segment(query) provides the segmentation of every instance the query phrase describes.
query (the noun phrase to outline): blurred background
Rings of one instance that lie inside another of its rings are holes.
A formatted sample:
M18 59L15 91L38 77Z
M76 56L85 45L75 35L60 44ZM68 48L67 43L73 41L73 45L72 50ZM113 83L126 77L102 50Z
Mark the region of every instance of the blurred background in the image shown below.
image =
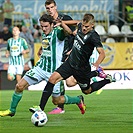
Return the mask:
M124 88L122 89L129 88L133 88L132 81L133 83L133 24L133 0L75 0L66 0L68 1L62 0L55 0L57 4L58 10L59 12L70 15L73 19L77 20L81 20L85 13L92 13L95 17L96 23L94 28L99 34L101 38L102 43L103 43L106 54L106 58L101 65L105 70L105 72L109 73L116 78L118 82L105 87L106 88L117 88L115 89ZM21 33L22 31L27 29L22 28L23 26L23 20L27 17L32 19L33 23L30 28L33 38L30 38L28 43L31 50L29 54L25 56L25 72L31 68L36 62L40 58L36 55L41 45L41 31L39 25L38 20L41 15L46 12L44 4L46 2L43 0L10 0L14 6L14 10L12 13L12 24L7 27L10 33L13 26L17 26L21 29ZM0 89L13 89L16 82L14 80L13 82L7 81L6 73L8 66L8 60L5 56L6 45L6 41L2 34L0 34ZM4 16L3 5L6 0L0 0L0 33L2 33L5 27L4 20ZM97 59L97 54L95 50L90 60L93 62Z

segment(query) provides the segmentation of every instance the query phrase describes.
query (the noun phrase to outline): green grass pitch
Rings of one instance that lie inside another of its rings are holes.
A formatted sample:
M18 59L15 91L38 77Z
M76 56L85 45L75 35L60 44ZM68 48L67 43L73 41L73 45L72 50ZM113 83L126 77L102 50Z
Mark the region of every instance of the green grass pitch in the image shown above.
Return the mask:
M86 112L83 116L80 112L77 106L75 105L65 105L65 111L67 111L63 114L55 115L49 115L47 114L49 120L48 120L47 124L43 127L36 127L31 123L30 119L32 114L30 113L28 109L33 105L38 105L41 95L41 91L31 91L25 90L23 94L23 97L18 106L16 115L13 117L0 117L0 133L133 133L133 90L127 89L123 90L104 90L100 95L96 95L96 93L94 93L90 95L84 95L85 101L87 108ZM14 90L6 91L2 90L4 91L0 91L0 110L4 110L9 108L11 98L13 91ZM76 96L82 94L81 91L77 90L67 90L66 93L67 94L71 96ZM50 98L46 107L45 110L46 113L50 111L55 107L52 103Z

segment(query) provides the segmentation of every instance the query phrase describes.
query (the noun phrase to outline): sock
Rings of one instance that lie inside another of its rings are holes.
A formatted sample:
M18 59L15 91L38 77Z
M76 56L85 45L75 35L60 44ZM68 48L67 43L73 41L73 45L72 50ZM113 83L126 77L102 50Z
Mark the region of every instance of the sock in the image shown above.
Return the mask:
M96 69L95 71L91 71L90 74L90 78L98 76L98 73Z
M64 82L62 80L61 82L60 88L61 92L61 96L65 94L65 89ZM61 105L56 106L62 109L63 111L64 109L64 104L59 104Z
M11 103L10 107L10 111L13 113L17 112L16 111L17 106L22 97L22 93L18 93L14 92L14 95L13 93Z
M92 90L91 93L100 89L107 84L111 82L110 81L105 79L106 80L102 80L97 82L92 83L91 86Z
M80 98L78 97L72 97L65 95L64 94L65 100L65 104L76 104L80 103Z
M49 82L48 81L43 91L42 96L40 101L40 105L39 105L42 110L44 110L44 108L48 100L51 95L53 90L54 84L53 84Z

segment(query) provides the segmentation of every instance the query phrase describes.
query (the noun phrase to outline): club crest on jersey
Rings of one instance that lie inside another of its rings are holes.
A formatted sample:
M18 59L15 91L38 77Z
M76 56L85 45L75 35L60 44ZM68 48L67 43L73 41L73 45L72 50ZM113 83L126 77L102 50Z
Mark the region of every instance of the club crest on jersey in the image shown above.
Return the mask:
M46 49L49 47L49 40L48 39L44 39L43 41L42 39L42 46L45 50Z

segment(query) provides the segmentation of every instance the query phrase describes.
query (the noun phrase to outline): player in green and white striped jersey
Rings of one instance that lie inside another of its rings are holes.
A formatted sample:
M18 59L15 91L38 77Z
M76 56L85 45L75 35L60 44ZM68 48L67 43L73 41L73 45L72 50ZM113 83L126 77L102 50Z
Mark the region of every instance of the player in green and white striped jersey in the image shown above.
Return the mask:
M68 32L70 34L72 34L72 32L69 27L62 22L61 25L64 28L58 27L54 28L54 23L53 19L50 15L44 14L40 19L40 24L44 34L43 35L42 48L42 52L41 56L39 60L36 64L31 70L27 71L23 78L21 80L16 86L15 88L15 92L12 97L11 105L9 110L4 111L0 111L0 116L13 116L15 115L17 106L22 97L22 93L24 89L31 85L36 84L44 80L48 81L49 78L55 69L59 67L61 65L62 53L64 48L64 44L65 34L64 30ZM59 84L56 84L53 92L53 96L57 97L60 96L60 88L61 82L57 83ZM50 96L52 92L49 92L48 97Z
M9 39L8 38L7 45L6 57L9 57L9 61L8 74L8 78L7 76L8 80L10 80L11 81L15 79L15 75L16 77L17 82L20 81L24 68L24 54L28 53L29 51L29 50L26 40L20 37L19 36L20 31L18 27L14 27L12 33L13 31L13 37Z

